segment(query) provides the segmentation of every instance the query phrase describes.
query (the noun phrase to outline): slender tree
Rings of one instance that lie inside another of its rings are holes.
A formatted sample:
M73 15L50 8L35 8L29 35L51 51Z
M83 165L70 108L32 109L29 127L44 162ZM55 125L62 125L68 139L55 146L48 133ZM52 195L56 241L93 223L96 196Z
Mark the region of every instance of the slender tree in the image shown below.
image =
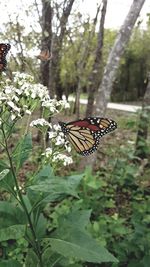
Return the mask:
M147 142L148 132L148 128L150 120L150 72L148 75L147 81L148 80L147 86L145 94L143 98L142 109L139 120L138 130L137 134L135 151L135 155L142 159L147 157L148 151Z
M55 22L54 20L58 20L57 23L58 22L56 27L55 32L53 30L52 38L51 43L52 41L51 48L52 60L50 61L49 72L49 87L50 95L52 96L57 95L58 99L61 99L63 94L60 79L60 67L61 51L64 37L66 32L66 28L69 16L71 12L73 4L75 0L63 0L65 1L61 4L63 5L61 12L60 13L60 8L56 1L55 6L56 17L53 19L54 24Z
M83 47L81 55L78 62L77 61L78 78L78 82L76 92L75 109L77 118L79 118L80 112L80 96L82 88L82 80L84 76L85 69L87 62L87 58L88 58L91 51L90 49L91 45L91 41L92 41L95 34L95 29L97 22L98 17L100 10L100 4L97 8L97 10L95 18L94 18L92 27L90 27L87 39L85 36L87 30L85 26L85 33L81 33L83 37L82 45ZM85 24L88 24L89 26L89 21Z
M52 24L53 10L51 5L51 1L43 0L42 1L42 16L41 20L42 32L41 49L41 51L44 51L45 49L51 51L52 30ZM49 83L49 69L50 61L41 61L40 69L41 71L41 78L42 84L48 87Z
M88 102L86 112L86 116L88 116L92 115L93 111L93 107L95 96L96 91L97 93L99 82L100 84L100 69L102 57L103 40L104 34L104 28L105 18L107 6L107 0L103 0L102 2L103 6L102 6L100 22L99 27L98 37L97 42L97 46L96 48L94 58L95 56L94 62L92 68L91 74L90 75L88 85L89 83L88 90Z
M107 107L107 103L110 99L112 88L113 82L116 76L117 70L119 65L120 59L124 52L127 44L131 35L133 28L138 17L145 0L134 0L131 6L128 14L120 30L116 39L113 47L109 55L107 63L105 68L104 73L101 84L99 85L98 92L96 99L95 112L96 115L104 115Z

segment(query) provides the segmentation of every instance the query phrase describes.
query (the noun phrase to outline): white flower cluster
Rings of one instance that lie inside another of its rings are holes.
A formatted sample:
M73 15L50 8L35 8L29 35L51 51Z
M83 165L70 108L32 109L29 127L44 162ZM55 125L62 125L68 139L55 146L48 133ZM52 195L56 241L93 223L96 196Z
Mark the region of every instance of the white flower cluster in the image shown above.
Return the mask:
M45 152L42 155L47 159L45 160L55 164L55 166L57 162L58 164L62 163L65 167L66 166L72 163L73 161L71 157L64 154L60 153L61 150L61 153L64 146L69 153L70 153L71 149L69 142L67 142L63 133L62 133L60 125L56 124L53 125L45 120L46 119L39 119L32 121L30 124L30 126L35 127L42 128L46 127L50 129L48 132L48 134L50 142L50 147L46 148Z
M65 97L63 95L63 99L58 101L57 99L50 99L50 97L47 97L44 101L43 99L42 106L47 109L49 109L47 110L51 113L49 114L59 113L61 110L69 108L70 106Z
M55 146L62 146L60 147L64 146L68 153L69 152L70 154L71 150L71 147L69 143L69 142L66 141L64 133L61 130L61 128L59 124L55 124L50 126L51 130L51 131L48 132L48 134L49 138L52 144L53 142Z
M22 86L24 83L25 82L33 83L34 81L34 80L33 76L29 75L29 74L17 72L14 72L12 73L14 77L14 82L20 86Z
M66 166L73 163L72 157L66 156L65 154L57 153L59 154L54 154L52 160L52 162L59 162L57 161L63 162L63 165Z
M49 127L51 127L51 124L49 122L42 118L35 120L33 120L30 124L30 126L32 127L36 126L34 127L46 127L44 126Z
M38 103L38 101L43 101L47 96L48 98L48 91L46 87L40 84L34 84L30 83L33 82L32 76L25 74L21 74L15 73L14 82L14 86L8 83L6 84L8 85L3 86L3 90L0 93L0 104L1 106L5 106L7 111L8 110L11 114L11 116L12 120L16 118L21 117L25 114L31 114L31 113L34 109ZM37 101L34 100L36 99Z
M11 118L14 119L18 117L20 118L21 117L25 114L31 114L38 104L41 103L42 107L46 110L47 110L47 116L50 116L61 111L61 110L69 107L69 105L64 96L62 100L58 101L55 99L50 99L47 87L46 87L41 84L35 84L32 76L24 73L14 72L13 87L10 80L7 81L3 87L3 89L0 93L0 106L4 105L11 113L12 114Z
M54 152L54 154L51 148L47 148L44 154L42 155L45 155L46 158L51 159L52 163L56 163L55 162L59 163L63 163L64 166L66 166L73 163L72 157L67 156L64 154L58 152Z

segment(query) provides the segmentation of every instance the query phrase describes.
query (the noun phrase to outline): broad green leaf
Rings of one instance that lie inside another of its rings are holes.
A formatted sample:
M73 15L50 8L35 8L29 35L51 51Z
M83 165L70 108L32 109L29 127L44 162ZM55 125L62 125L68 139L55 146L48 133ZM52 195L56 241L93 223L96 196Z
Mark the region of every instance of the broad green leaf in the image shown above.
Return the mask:
M3 166L3 164L4 163L0 162L0 170L3 176L3 173L4 175L3 171L6 171L5 176L6 177L2 177L5 178L6 179L2 179L2 178L1 176L0 183L0 187L4 188L6 191L11 192L12 189L13 191L13 189L15 185L15 184L12 172L9 168L9 170L7 173L6 169L7 171L9 167L7 166Z
M37 222L35 230L37 238L40 239L44 237L45 237L46 234L47 220L44 216L45 215L41 214L40 215Z
M27 253L27 255L25 261L25 266L28 267L37 267L38 265L38 258L34 251L31 249L29 249Z
M64 229L62 228L64 227L68 228L70 225L74 227L79 228L81 231L81 229L85 229L85 228L90 221L89 221L91 214L91 210L76 210L72 212L64 216L64 215L60 217L58 221L60 226L61 226L60 229Z
M69 194L77 197L77 193L73 190L71 185L68 181L62 180L55 178L56 179L47 180L44 182L42 182L37 185L30 186L29 188L34 191L37 191L45 193L46 192L50 194L52 196L54 195Z
M96 241L89 236L79 231L75 233L77 234L75 239L75 235L73 239L76 240L76 242L67 241L66 240L51 238L49 240L49 246L50 244L52 250L68 258L75 258L79 260L96 263L109 262L117 262L117 259L104 248L97 244Z
M46 203L51 201L55 201L59 199L63 199L66 195L71 195L75 197L78 197L76 190L77 186L78 186L81 179L82 179L82 175L77 175L73 176L63 178L61 177L56 177L52 179L47 179L42 182L40 182L35 185L29 186L27 190L27 193L29 198L32 203L32 205L35 203L41 203L39 204Z
M49 246L44 252L42 255L42 259L44 263L44 265L45 267L54 266L61 267L65 265L62 265L62 260L65 260L66 261L68 260L61 255L57 253L54 253L54 250L53 252ZM65 266L68 266L69 265L67 261L67 263Z
M18 239L24 236L25 232L25 226L23 225L14 225L0 229L0 242L5 241L11 239Z
M0 267L22 267L22 264L19 262L15 260L1 260L0 263Z
M9 165L5 164L7 163L1 160L0 161L0 171L1 171L5 169L9 169Z
M16 146L13 152L13 159L16 165L16 169L19 170L19 169L28 158L30 151L31 153L32 147L32 141L31 134L29 134L25 135L21 140L20 139Z
M4 179L7 174L8 174L10 170L8 169L6 169L1 172L0 173L0 181Z
M34 183L37 183L43 181L48 178L49 179L54 178L55 176L53 172L53 170L51 166L49 165L45 165L33 179Z
M69 258L65 258L65 257L57 253L54 253L49 246L44 252L42 255L42 259L44 263L44 267L55 266L60 267L64 266L63 267L80 267L84 266L80 264L75 263L77 264L70 263L70 259ZM72 258L71 261L72 263Z
M0 229L4 227L7 227L12 225L21 224L25 224L26 222L26 217L24 213L20 208L13 204L6 201L0 201Z
M51 249L56 252L59 253L65 257L71 257L75 258L79 260L98 263L105 262L117 262L117 259L111 254L102 246L97 243L90 235L87 231L86 228L87 224L89 223L89 219L91 212L90 210L85 210L83 211L74 211L66 216L62 215L59 220L59 225L57 230L51 235L52 239L50 237L49 241Z

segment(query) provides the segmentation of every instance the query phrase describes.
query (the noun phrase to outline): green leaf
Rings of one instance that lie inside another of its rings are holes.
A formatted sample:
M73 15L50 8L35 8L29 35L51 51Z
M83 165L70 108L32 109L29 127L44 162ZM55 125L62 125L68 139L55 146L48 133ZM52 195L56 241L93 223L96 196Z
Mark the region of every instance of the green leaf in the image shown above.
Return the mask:
M14 188L15 184L13 175L11 170L8 171L10 172L5 173L5 177L4 178L6 179L1 179L0 182L0 187L4 188L5 190L11 193ZM0 166L0 170L4 171L1 169L1 166ZM6 167L3 169L6 170Z
M25 266L30 267L37 267L38 265L38 258L34 251L31 249L29 249L27 253L27 255L25 261Z
M2 229L0 229L0 242L12 239L18 239L23 237L25 233L25 226L23 225L11 225L13 226L6 227Z
M15 148L13 152L13 159L16 165L16 169L19 170L20 168L27 159L32 149L32 141L31 134L28 134L26 135L20 140L19 141Z
M65 260L66 262L66 258L65 258L61 255L57 253L55 253L51 250L50 246L49 248L45 249L42 255L42 259L44 263L44 266L47 267L51 266L55 266L60 267L65 265L62 265L62 260ZM67 261L67 264L64 266L68 266L69 265ZM56 264L57 262L57 266Z
M0 229L6 227L13 225L20 224L25 224L26 222L26 217L24 213L20 208L13 204L6 201L0 201Z
M47 223L47 219L43 216L45 215L41 214L40 215L37 222L35 230L36 234L36 237L39 239L43 238L44 236L45 238Z
M104 248L97 244L96 241L89 236L79 231L78 232L77 231L73 237L73 242L60 239L52 238L49 239L49 243L51 247L52 250L68 258L75 258L79 260L96 263L109 262L117 262L117 259ZM76 238L76 243L75 241Z
M53 172L53 170L51 166L50 165L46 165L41 169L43 170L40 170L38 174L37 173L33 180L35 184L36 183L42 181L43 181L48 178L49 179L54 178L55 176Z
M5 164L7 163L1 160L0 161L0 171L5 170L3 169L8 169L9 167L9 165Z
M39 202L40 204L45 203L52 201L55 201L59 199L63 199L66 195L71 195L75 197L78 197L78 195L76 191L76 189L79 183L82 178L82 175L74 175L76 176L72 176L64 178L60 177L61 178L57 177L50 179L50 178L36 184L28 187L27 192L29 198L33 206L33 203L37 203Z
M10 170L8 169L6 169L1 172L0 173L0 181L4 179L7 174L8 174Z
M89 222L89 220L91 212L90 210L86 210L80 211L76 210L67 215L62 215L58 221L59 225L57 230L51 234L52 238L48 239L49 240L50 248L54 251L64 256L64 257L75 258L79 260L98 263L105 262L117 262L117 259L111 254L105 248L101 246L92 238L88 232L87 233L86 227Z
M60 226L61 226L60 229L62 228L63 230L63 227L67 228L71 225L72 226L81 229L79 230L83 229L83 231L88 224L89 224L90 220L89 221L91 214L91 210L76 210L72 212L64 216L64 215L60 217L58 221Z
M19 262L15 260L1 260L0 263L0 267L15 267L13 266L18 267L22 267L22 264Z
M145 255L141 262L143 265L141 266L145 267L149 267L150 261L150 255Z

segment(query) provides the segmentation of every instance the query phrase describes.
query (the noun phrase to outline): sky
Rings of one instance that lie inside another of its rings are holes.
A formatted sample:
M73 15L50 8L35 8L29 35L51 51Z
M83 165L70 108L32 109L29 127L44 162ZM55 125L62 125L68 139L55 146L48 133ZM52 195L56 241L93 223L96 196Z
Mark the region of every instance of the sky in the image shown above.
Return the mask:
M125 18L128 13L128 12L133 1L134 0L108 0L107 10L106 14L105 23L105 28L108 28L119 29L121 25L122 25ZM96 8L96 3L100 2L97 0L84 0L80 6L82 13L88 13L92 16L90 17L94 17ZM143 20L142 25L144 28L146 25L146 14L149 13L150 13L150 0L145 0L145 4L144 4L140 14L140 19L142 19Z
M108 0L108 4L107 9L105 23L105 28L119 29L121 25L122 25L125 18L133 1L134 0ZM19 10L20 17L24 17L22 12L26 9L27 5L28 5L33 1L27 0L8 0L6 1L0 0L0 14L1 22L7 21L8 19L8 13L12 15L15 11L17 13ZM78 1L79 3L79 10L82 14L86 15L87 13L90 14L90 17L93 18L95 17L97 3L101 1L102 0L75 0L75 5ZM140 17L143 21L142 26L145 27L146 23L146 13L150 13L150 0L145 0L145 3L141 11L141 15ZM26 21L26 25L31 24L31 21ZM2 30L1 24L0 26L0 30Z

